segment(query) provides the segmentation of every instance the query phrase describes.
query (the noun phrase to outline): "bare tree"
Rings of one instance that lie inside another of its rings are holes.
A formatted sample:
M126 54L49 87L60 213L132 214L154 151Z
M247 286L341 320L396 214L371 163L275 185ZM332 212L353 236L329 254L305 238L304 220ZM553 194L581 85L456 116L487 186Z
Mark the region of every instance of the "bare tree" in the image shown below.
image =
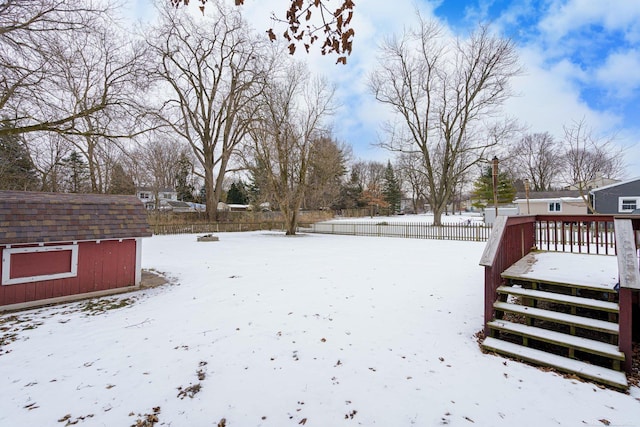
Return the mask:
M560 173L563 161L563 156L562 149L558 141L553 138L548 132L540 133L526 134L514 145L510 151L508 160L505 160L513 178L525 179L529 179L532 191L545 191L550 190Z
M427 199L426 188L427 190L427 175L424 169L424 162L422 156L418 153L403 153L398 157L397 168L400 178L406 189L408 194L411 194L414 213L419 213L423 204Z
M56 87L51 89L51 95L55 95L59 102L58 110L88 109L101 100L105 100L107 105L101 110L77 119L74 123L74 130L65 133L65 137L87 161L91 193L102 193L107 190L112 160L119 155L113 152L114 146L124 151L122 143L144 130L147 126L139 126L138 120L143 114L143 108L138 101L146 89L149 74L147 64L147 58L142 44L134 42L121 35L107 14L92 25L90 31L82 37L74 37L70 34L65 34L61 37L53 37L49 42L48 50L59 71L59 77L55 79Z
M384 163L376 161L366 161L361 160L354 162L351 166L351 170L356 172L360 180L359 184L364 190L376 188L380 189L384 180L384 175L386 167Z
M19 134L38 131L49 131L61 133L73 133L80 119L91 115L106 108L112 101L110 97L100 96L94 97L91 102L83 105L67 105L60 109L57 82L62 73L51 50L51 39L65 37L69 41L82 39L92 32L93 23L111 7L104 2L91 0L7 0L0 3L0 119L4 125L0 129L0 135Z
M287 235L295 235L299 211L309 184L308 181L309 167L326 135L323 121L332 113L334 91L325 80L311 79L308 70L300 64L293 64L274 76L264 91L260 119L252 128L250 135L255 163L261 167L269 192L277 202L285 218Z
M211 221L217 219L217 207L223 189L223 185L234 151L246 135L256 107L255 98L260 93L266 67L262 59L261 44L252 37L248 28L237 10L228 10L221 1L211 1L205 16L201 18L190 16L183 8L177 11L166 8L162 10L162 22L149 39L149 47L155 53L158 63L157 75L171 95L168 99L164 99L159 118L181 138L189 144L204 173L207 216Z
M180 170L180 159L184 156L189 157L189 148L186 144L174 141L162 134L158 133L151 133L147 135L147 140L132 151L126 164L128 173L133 176L134 182L141 187L147 187L153 192L157 205L159 201L158 195L161 189L175 189L177 184L177 180Z
M396 125L388 127L389 141L381 145L392 150L420 153L423 159L427 183L427 195L434 214L434 224L441 225L441 217L457 186L473 166L486 160L486 151L508 135L512 123L498 123L493 120L503 102L510 96L509 79L520 71L513 42L492 36L487 27L481 27L467 39L449 43L443 38L440 26L434 22L424 22L420 16L417 30L408 31L399 39L394 37L385 41L381 48L378 68L370 77L369 85L377 100L389 106L400 117Z
M580 193L591 212L596 213L590 200L588 193L597 177L613 178L619 176L624 168L623 151L613 145L612 140L594 137L592 130L588 128L584 120L574 122L570 125L564 126L564 141L565 147L562 174L566 182L571 183Z

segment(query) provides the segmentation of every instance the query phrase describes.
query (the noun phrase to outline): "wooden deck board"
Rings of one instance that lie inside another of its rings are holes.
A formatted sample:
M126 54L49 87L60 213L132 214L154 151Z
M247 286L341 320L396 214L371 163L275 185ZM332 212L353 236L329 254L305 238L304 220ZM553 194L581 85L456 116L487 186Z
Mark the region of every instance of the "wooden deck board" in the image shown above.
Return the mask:
M585 338L549 330L502 320L494 320L488 324L494 329L527 337L550 343L559 345L607 357L618 360L625 360L624 353L620 352L617 346L610 344Z
M619 388L624 389L628 387L627 377L624 373L579 361L548 353L538 350L503 341L489 337L482 343L485 349L504 354L510 355L523 360L541 365L550 366L562 371L571 373Z
M531 307L501 302L496 302L494 305L495 310L513 313L521 315L549 321L607 333L617 335L619 327L617 323L584 317L558 312Z
M502 286L497 289L498 293L531 298L543 301L547 301L579 307L589 308L614 313L619 313L619 304L612 302L592 299L556 293L523 288L516 286Z
M503 278L553 284L560 284L577 287L607 291L612 291L618 280L618 268L616 256L551 252L531 252L511 266L502 273Z

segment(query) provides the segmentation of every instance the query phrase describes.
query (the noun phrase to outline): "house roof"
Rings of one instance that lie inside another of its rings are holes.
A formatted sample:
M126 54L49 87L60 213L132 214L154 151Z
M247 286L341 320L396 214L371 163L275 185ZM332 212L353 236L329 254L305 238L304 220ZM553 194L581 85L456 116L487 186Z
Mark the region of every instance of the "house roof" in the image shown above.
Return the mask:
M143 187L138 187L136 188L136 192L150 192L154 193L156 191L159 193L176 193L178 192L174 189L166 187L158 188L157 189L153 187L145 186Z
M185 208L190 209L191 207L189 204L189 203L182 201L164 200L161 202L163 202L174 208Z
M623 185L640 180L640 177L636 177L631 179L604 186L594 189L590 190L590 193L592 193L607 189L618 186Z
M144 207L136 196L123 195L75 194L8 191L0 191L0 244L39 243L144 237L152 235Z
M532 200L545 199L543 200L550 199L575 198L581 197L580 190L563 190L561 191L547 191L529 192L529 199ZM518 192L516 195L516 199L526 199L526 195L525 192Z

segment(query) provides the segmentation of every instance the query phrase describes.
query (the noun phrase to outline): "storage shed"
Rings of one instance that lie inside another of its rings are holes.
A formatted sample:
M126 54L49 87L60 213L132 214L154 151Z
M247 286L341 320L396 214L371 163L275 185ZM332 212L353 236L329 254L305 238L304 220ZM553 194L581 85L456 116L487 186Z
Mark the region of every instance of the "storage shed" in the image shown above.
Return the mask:
M141 280L141 238L150 236L151 232L143 205L136 196L128 196L0 191L0 249L2 253L2 263L0 267L0 310L15 309L94 296L108 295L137 287Z

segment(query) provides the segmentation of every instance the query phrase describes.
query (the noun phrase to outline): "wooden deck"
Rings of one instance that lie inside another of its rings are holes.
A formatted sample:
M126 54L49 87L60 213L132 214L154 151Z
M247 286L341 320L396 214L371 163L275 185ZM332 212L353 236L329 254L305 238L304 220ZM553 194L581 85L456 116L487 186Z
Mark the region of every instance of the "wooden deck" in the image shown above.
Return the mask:
M608 291L612 291L618 281L618 262L616 256L554 252L531 252L504 271L501 276L507 279L522 280L552 284L560 284L588 289Z

